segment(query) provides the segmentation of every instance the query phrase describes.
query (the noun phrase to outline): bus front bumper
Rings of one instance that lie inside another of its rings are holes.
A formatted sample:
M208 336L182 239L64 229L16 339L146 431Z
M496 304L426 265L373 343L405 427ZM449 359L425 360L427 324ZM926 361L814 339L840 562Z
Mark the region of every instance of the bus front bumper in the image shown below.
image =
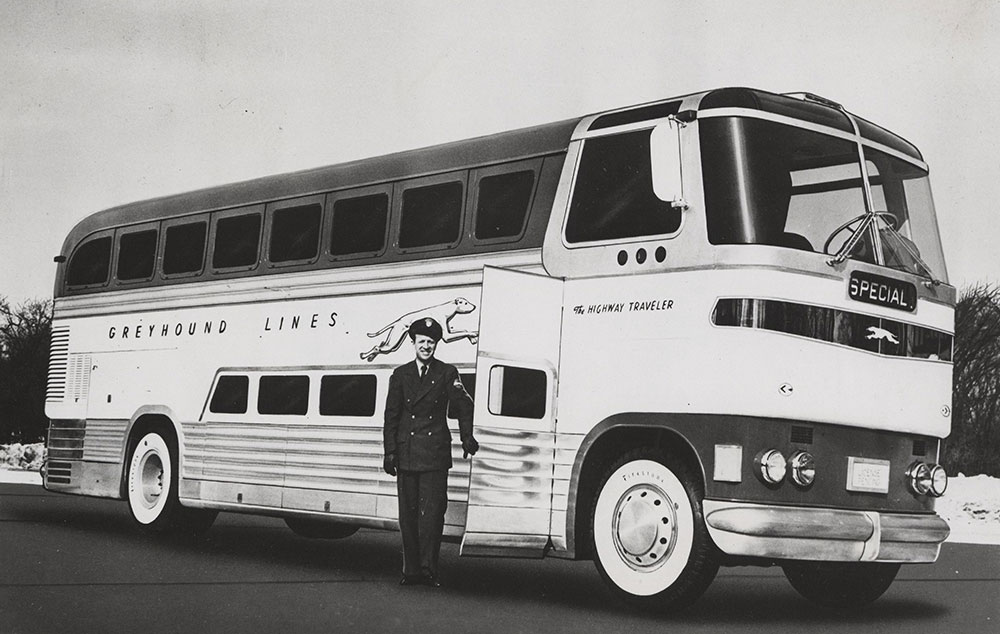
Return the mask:
M935 514L919 515L850 510L821 509L765 505L705 499L703 503L704 515L709 533L720 550L730 555L795 560L931 563L937 559L941 544L949 535L950 529L945 521Z

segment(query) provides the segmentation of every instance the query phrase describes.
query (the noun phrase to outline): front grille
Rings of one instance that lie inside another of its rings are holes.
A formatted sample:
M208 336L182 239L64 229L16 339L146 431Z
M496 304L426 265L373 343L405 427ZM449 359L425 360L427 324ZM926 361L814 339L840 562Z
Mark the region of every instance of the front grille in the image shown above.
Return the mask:
M922 439L915 439L913 442L912 456L926 456L926 441Z
M813 428L804 426L791 426L790 442L794 444L812 444L813 440Z

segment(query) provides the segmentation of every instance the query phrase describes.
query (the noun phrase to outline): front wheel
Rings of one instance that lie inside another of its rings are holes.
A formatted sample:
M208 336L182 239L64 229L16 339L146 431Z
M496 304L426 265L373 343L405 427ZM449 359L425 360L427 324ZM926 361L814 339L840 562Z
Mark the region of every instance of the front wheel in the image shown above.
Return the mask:
M603 579L624 599L643 608L659 611L674 611L688 606L702 595L716 575L719 566L714 547L705 527L702 510L702 490L700 480L684 463L657 450L644 448L628 453L609 467L598 490L593 510L591 525L595 563Z
M152 431L143 435L132 450L127 473L127 498L131 515L142 532L151 533L181 532L199 535L208 529L217 515L217 511L181 507L178 498L178 479L176 471L176 457L172 453L172 446L159 431Z
M818 562L802 561L785 563L782 567L786 577L797 592L807 599L825 607L839 609L860 607L875 601L889 588L900 568L900 564L879 563L831 562Z

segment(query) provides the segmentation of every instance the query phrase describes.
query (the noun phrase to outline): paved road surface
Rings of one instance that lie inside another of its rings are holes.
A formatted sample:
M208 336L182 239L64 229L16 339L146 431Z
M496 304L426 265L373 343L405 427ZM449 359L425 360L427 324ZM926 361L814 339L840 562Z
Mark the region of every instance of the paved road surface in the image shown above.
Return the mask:
M754 568L724 569L704 597L692 609L670 618L640 613L618 604L603 586L591 562L501 560L458 558L456 545L445 545L442 555L443 589L398 587L399 551L397 534L366 530L340 541L307 540L293 535L280 520L223 513L205 539L194 541L149 539L134 533L125 503L50 494L35 485L0 485L0 634L40 633L167 632L204 633L227 632L576 632L764 632L768 634L810 632L1000 632L1000 546L946 544L937 565L906 567L885 596L863 612L844 615L825 612L798 597L778 570Z

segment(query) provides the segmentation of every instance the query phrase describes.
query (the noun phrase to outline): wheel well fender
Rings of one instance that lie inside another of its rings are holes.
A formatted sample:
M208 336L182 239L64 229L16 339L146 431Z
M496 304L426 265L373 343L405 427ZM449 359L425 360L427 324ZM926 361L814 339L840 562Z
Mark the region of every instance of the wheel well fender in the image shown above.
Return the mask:
M160 431L172 449L175 469L179 469L182 441L182 435L170 412L169 408L145 407L136 412L130 421L125 434L125 440L123 444L122 465L119 487L120 497L125 498L127 494L127 481L130 458L132 453L142 436L151 431Z
M682 430L685 425L684 417L642 413L625 413L610 416L594 427L584 439L574 460L568 497L566 518L567 548L571 556L577 559L585 559L592 556L590 543L587 538L593 501L599 481L607 465L628 450L646 446L667 449L684 463L705 482L705 468L701 457L688 436Z

